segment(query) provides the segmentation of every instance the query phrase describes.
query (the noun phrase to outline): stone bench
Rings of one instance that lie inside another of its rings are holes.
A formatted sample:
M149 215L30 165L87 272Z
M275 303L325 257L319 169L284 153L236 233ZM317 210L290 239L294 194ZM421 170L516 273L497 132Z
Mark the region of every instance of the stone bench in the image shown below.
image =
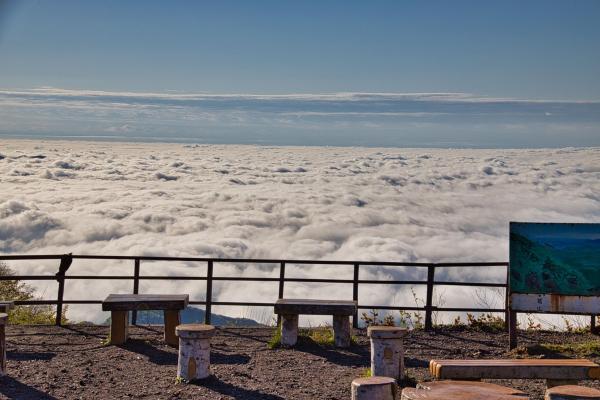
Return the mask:
M563 385L554 387L547 390L545 396L545 400L600 400L600 390L592 388L582 386L572 385Z
M357 302L353 301L321 300L295 299L279 299L276 303L274 309L275 314L281 316L281 344L284 346L293 346L297 343L298 329L298 317L300 314L313 315L333 315L334 342L336 347L350 347L350 316L355 314L357 307Z
M178 339L175 333L176 326L180 324L180 311L184 309L187 305L189 300L189 295L166 295L144 294L110 294L102 303L102 311L111 311L111 321L110 344L118 345L127 342L129 319L129 311L156 310L164 310L164 334L165 342L170 345L176 347L178 346Z
M0 313L0 376L4 376L6 373L6 346L5 331L5 327L8 323L8 315L5 313Z
M488 383L469 381L437 381L433 382L425 382L418 384L416 388L406 388L402 390L401 400L505 400L525 400L530 398L523 392L515 389Z
M600 365L585 359L527 359L491 360L481 359L479 360L430 360L429 370L432 376L439 379L471 380L476 379L546 379L548 387L577 382L581 380L600 378Z

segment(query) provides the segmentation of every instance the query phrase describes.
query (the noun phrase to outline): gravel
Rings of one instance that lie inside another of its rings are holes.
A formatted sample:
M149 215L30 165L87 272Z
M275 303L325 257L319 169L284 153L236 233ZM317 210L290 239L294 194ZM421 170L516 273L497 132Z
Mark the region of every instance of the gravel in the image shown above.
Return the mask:
M7 326L7 376L0 378L0 398L7 399L263 399L348 399L350 395L350 383L354 378L364 375L370 364L369 347L364 330L356 331L356 344L346 351L318 344L302 336L294 349L268 349L267 344L273 332L271 328L220 328L211 343L211 368L213 376L196 384L176 383L177 350L165 345L162 340L162 326L130 327L130 339L125 346L109 346L102 344L108 333L108 326L75 325L67 327L41 326ZM508 338L505 333L487 333L464 329L443 329L432 332L414 331L405 339L407 371L411 382L430 379L427 367L430 358L510 358L516 355L507 351ZM522 332L520 342L524 344L577 342L599 339L591 334L570 334L562 332ZM493 382L515 387L530 394L532 399L543 399L544 381L529 381L513 380ZM591 359L599 363L600 354L592 354ZM588 381L581 384L599 387L598 383Z

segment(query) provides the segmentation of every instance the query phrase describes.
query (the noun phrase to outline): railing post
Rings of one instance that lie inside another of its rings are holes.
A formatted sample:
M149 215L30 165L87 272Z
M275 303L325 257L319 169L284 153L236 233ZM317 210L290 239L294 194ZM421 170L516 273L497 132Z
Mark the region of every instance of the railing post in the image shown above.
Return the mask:
M428 268L427 281L426 301L425 310L425 330L428 331L432 330L433 325L432 322L432 316L433 304L432 306L433 298L434 281L435 271L435 266L432 265L427 267Z
M205 317L205 321L204 321L207 325L211 323L211 319L212 297L212 290L213 264L213 260L208 261L207 276L206 296Z
M359 270L360 266L358 263L354 264L353 285L353 301L358 302L358 290ZM353 326L356 330L358 327L358 309L356 309L356 310L353 317Z
M57 303L56 318L56 322L55 322L57 326L61 326L62 324L62 311L63 307L64 289L64 284L65 282L64 275L60 275L58 278L58 290Z
M62 324L63 302L64 298L65 276L66 272L70 266L72 262L72 254L66 254L61 257L61 261L59 266L59 270L56 275L58 283L57 307L56 312L56 319L55 324L60 327Z
M505 331L510 332L510 298L510 287L509 264L507 267L506 281L505 296Z
M509 349L511 350L517 347L518 343L517 331L518 325L517 316L517 312L515 311L510 310L509 313Z
M280 265L280 274L279 279L278 298L282 299L284 295L285 272L285 262L281 262ZM281 315L277 314L277 326L279 327L281 323Z
M278 298L281 299L283 298L284 294L285 273L285 262L281 262L280 265L279 287L278 294Z
M140 265L140 260L139 258L135 258L134 263L134 271L133 294L138 294L139 292L139 287ZM136 325L137 323L137 310L133 310L135 311L132 311L132 325Z
M597 333L596 332L596 317L595 315L591 315L590 326L590 332L593 334Z

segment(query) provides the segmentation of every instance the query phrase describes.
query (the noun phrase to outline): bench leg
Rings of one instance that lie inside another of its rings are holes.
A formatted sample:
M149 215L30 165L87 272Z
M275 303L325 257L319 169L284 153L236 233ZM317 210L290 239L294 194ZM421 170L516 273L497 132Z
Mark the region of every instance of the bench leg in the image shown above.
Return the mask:
M349 316L335 315L333 317L334 343L335 342L335 347L346 348L350 346L351 338L350 329L351 329Z
M289 347L293 346L297 343L298 331L298 314L289 314L287 315L282 315L281 332L281 345L285 347Z
M176 326L180 324L180 310L164 310L164 338L165 342L169 345L177 348L179 345L179 340L176 334Z
M128 315L128 311L111 311L111 323L110 340L110 344L119 345L123 344L127 341L129 320Z

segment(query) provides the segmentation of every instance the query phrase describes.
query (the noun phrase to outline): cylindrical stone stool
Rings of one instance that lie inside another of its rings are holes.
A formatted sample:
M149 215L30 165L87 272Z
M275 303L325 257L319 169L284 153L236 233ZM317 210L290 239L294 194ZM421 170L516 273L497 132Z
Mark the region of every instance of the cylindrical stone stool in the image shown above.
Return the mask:
M5 327L8 322L8 315L5 313L0 313L0 376L6 375L6 350L5 331Z
M177 378L187 381L191 381L208 377L210 374L210 339L215 333L215 329L212 325L194 324L184 324L176 326L176 334L179 338L179 346Z
M434 382L425 382L418 384L416 388L406 388L402 390L401 400L483 400L525 400L530 399L525 393L515 389L498 385L488 383L473 381L436 381Z
M558 386L547 389L545 396L545 400L600 400L600 390L592 388L582 386L572 385L564 385L562 386Z
M406 335L408 331L403 328L388 326L369 326L367 333L370 338L371 348L371 376L384 376L400 380L404 379L404 358L403 339Z
M387 377L369 377L365 378L357 378L352 381L352 400L396 400L398 391L395 379Z

